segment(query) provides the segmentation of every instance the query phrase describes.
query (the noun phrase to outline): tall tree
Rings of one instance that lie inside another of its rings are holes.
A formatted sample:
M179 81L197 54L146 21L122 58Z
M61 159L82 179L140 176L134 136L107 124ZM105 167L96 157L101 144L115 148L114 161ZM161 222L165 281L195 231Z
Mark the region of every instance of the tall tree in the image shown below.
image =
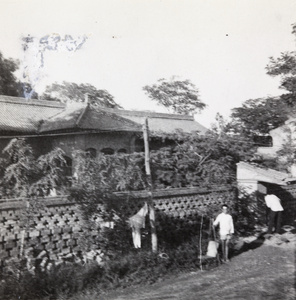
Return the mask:
M4 58L0 51L0 95L14 96L19 97L24 97L28 99L38 99L38 94L34 91L29 83L24 83L18 80L14 74L14 72L18 69L19 65L18 61L10 58L8 59Z
M248 137L238 137L229 133L223 128L220 130L212 130L203 135L191 133L178 132L164 136L170 140L175 141L175 145L163 148L157 151L151 151L151 167L154 180L154 185L158 187L164 187L169 186L173 187L196 186L205 187L216 186L226 184L235 184L236 180L236 163L242 160L251 160L253 156L254 152L253 144Z
M5 157L0 159L1 164L0 173L2 175L0 181L0 190L3 197L30 197L37 194L39 189L43 190L52 187L57 187L61 190L64 188L65 180L62 170L66 163L64 157L64 153L61 149L56 148L44 155L42 155L36 158L33 149L25 139L17 138L11 140L2 152Z
M0 53L0 94L2 95L15 96L19 96L20 92L20 83L18 82L14 73L18 68L18 62L10 58L8 59L4 58L1 52Z
M293 106L288 104L279 97L269 97L267 98L249 99L244 102L241 107L234 108L231 115L232 121L231 125L235 131L238 131L242 133L254 135L255 134L267 134L271 130L280 126L288 119L289 115L296 112L296 108Z
M82 102L86 101L86 97L88 98L88 102L94 105L97 105L105 107L114 108L121 108L121 106L114 101L114 97L106 90L100 90L90 84L77 84L72 82L68 82L64 81L63 83L54 83L50 86L47 86L46 90L42 96L43 99L48 100L52 100L64 102L68 102L72 101L77 102Z
M266 134L271 130L284 124L285 121L291 116L295 116L296 110L296 51L292 51L288 52L283 52L280 57L277 58L271 57L268 65L266 66L267 74L274 77L279 76L281 79L280 88L287 92L279 97L271 97L255 99L251 99L244 102L242 106L232 110L233 126L237 132L238 130L247 134ZM296 36L296 24L295 22L292 33Z
M148 95L151 99L168 108L173 110L173 112L188 115L204 109L206 105L200 100L199 92L195 85L188 80L177 80L173 78L169 80L163 79L159 79L157 83L150 86L144 86L143 89Z
M296 51L291 51L289 52L283 52L280 57L277 58L271 57L269 63L266 68L268 75L273 76L281 76L281 81L280 88L281 88L287 91L287 93L283 94L281 97L285 102L295 104L296 100ZM296 23L292 25L293 29L292 34L296 35Z

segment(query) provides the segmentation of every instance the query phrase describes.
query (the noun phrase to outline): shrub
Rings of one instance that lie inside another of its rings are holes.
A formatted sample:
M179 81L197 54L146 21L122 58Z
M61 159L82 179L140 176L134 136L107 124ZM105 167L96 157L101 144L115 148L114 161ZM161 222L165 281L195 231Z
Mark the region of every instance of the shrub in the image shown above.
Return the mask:
M48 299L58 299L63 296L67 300L75 294L88 290L94 290L99 294L107 290L118 288L124 288L140 284L150 284L163 279L166 275L200 268L200 260L199 237L195 236L187 242L175 248L162 249L159 255L147 250L143 250L133 249L124 254L118 253L108 260L102 265L98 265L95 261L89 262L83 265L79 263L71 262L66 262L57 266L53 266L50 270L40 269L33 274L26 267L26 261L17 262L11 265L10 270L6 269L1 275L0 292L0 298L4 300L21 299L27 300ZM207 241L203 238L202 245L202 253L206 252ZM209 265L215 264L215 260L205 262Z
M4 269L0 276L1 280L0 287L0 298L4 300L20 299L29 300L46 299L49 297L54 300L58 295L63 294L71 295L84 289L92 283L94 279L101 278L102 270L95 261L84 265L75 263L65 263L57 266L53 266L50 270L38 270L34 273L29 271L26 265L26 260L19 261L21 262L10 263L9 269Z
M247 193L243 193L241 190L241 194L237 200L236 211L234 216L235 220L235 225L236 231L242 234L247 234L253 232L256 226L265 225L266 221L266 207L263 196L259 193L256 192L251 194Z

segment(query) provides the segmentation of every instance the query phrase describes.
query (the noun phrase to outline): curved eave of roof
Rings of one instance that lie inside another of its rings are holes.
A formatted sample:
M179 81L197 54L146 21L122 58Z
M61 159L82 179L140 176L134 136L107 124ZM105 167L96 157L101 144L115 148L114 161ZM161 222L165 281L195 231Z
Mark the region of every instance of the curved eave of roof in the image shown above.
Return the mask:
M26 125L22 123L22 124L18 126L17 124L6 124L0 123L0 133L5 135L13 133L25 133L23 134L32 133L37 133L38 131L38 124L34 123L36 124L29 123Z

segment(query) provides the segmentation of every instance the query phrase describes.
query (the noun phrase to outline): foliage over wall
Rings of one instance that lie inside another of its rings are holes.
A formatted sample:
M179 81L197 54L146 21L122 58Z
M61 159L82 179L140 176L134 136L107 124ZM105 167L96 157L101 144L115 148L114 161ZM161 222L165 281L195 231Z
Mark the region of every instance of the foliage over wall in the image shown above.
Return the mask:
M175 145L151 152L151 162L154 182L157 187L184 187L193 186L210 187L235 183L236 177L236 163L242 160L249 160L253 155L253 151L247 138L240 138L227 134L222 131L215 130L203 135L196 133L189 134L179 131L169 135L163 135L163 139L168 139L176 141Z
M234 185L236 181L236 163L242 160L251 159L253 152L247 139L239 138L226 133L220 128L203 135L196 133L187 134L181 131L169 134L158 133L163 140L174 141L171 145L151 152L150 157L153 185L155 189L163 188L190 187L214 188L221 185ZM86 219L90 219L91 215L99 213L102 218L113 219L115 215L125 219L124 213L116 208L116 191L130 191L145 190L149 186L145 173L144 153L106 155L102 154L96 158L91 157L87 152L77 151L73 153L74 173L70 195L79 205ZM3 151L6 156L1 165L4 176L0 184L3 197L20 197L33 198L39 196L47 195L50 189L55 188L62 192L67 192L66 179L62 169L65 163L63 150L57 148L46 154L36 158L30 145L23 139L13 139ZM98 208L104 206L104 210Z
M247 139L238 138L217 130L202 136L197 133L188 134L180 131L167 135L159 132L159 136L164 140L175 141L171 145L151 152L150 157L152 180L154 189L189 187L198 187L211 189L223 185L236 186L236 162L249 159L253 156L253 152ZM93 158L85 152L78 151L74 154L76 181L70 191L70 197L78 203L87 220L99 211L103 218L111 219L115 216L125 219L124 212L117 207L115 191L134 191L147 189L148 185L144 167L144 153L103 155ZM108 210L107 216L98 208L102 205Z
M1 172L3 176L0 183L1 196L5 198L43 196L47 195L52 188L64 189L65 179L63 175L63 165L65 165L64 152L57 147L50 152L37 158L34 156L34 152L31 146L22 138L13 138L4 149L3 152L4 158L1 159Z

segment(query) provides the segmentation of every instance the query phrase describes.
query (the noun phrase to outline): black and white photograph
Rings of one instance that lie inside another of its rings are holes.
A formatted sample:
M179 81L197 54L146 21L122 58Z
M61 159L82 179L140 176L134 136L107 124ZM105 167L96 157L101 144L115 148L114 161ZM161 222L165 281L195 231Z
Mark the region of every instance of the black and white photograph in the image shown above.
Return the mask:
M273 300L296 300L296 0L14 0L0 0L0 300Z

